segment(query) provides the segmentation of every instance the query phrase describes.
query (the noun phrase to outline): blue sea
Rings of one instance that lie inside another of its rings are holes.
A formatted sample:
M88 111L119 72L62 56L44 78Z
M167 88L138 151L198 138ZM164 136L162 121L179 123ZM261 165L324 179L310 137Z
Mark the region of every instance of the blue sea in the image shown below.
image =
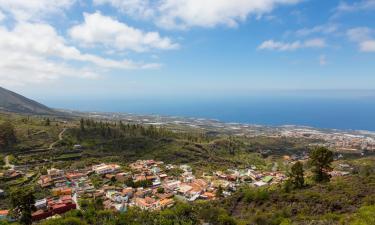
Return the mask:
M375 131L375 96L372 92L365 94L336 93L330 94L285 94L253 95L237 97L186 97L122 98L68 99L38 99L43 103L51 107L58 108L63 108L84 111L119 112L142 114L191 117L202 118L217 119L224 122L233 122L264 125L303 125L321 128L330 128L354 130L366 130Z

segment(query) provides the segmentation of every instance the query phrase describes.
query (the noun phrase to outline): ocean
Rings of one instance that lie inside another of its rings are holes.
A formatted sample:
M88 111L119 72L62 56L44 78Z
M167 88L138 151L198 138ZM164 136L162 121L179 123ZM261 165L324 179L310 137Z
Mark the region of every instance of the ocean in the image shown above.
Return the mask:
M364 130L375 131L375 97L366 95L350 97L337 95L327 97L318 95L308 96L274 95L264 96L254 95L256 96L240 97L204 98L194 97L186 98L182 97L148 98L123 98L69 99L40 99L41 102L51 107L85 111L116 112L157 115L190 117L216 119L225 122L233 122L250 124L269 125L303 125L321 128L329 128L355 130Z

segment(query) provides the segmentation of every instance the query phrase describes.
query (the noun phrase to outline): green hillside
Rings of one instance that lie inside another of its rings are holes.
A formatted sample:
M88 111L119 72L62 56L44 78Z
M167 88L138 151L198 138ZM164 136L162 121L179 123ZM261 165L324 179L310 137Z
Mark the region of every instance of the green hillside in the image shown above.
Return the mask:
M4 160L7 155L13 165L31 165L34 176L30 179L21 178L16 180L3 182L0 188L8 191L12 188L33 187L37 199L50 195L35 182L46 168L54 167L65 169L83 168L94 163L114 162L124 166L139 159L153 159L176 164L188 164L192 166L195 174L233 168L245 168L251 166L270 171L277 162L279 171L286 171L291 168L283 162L282 155L308 151L310 142L303 139L291 139L271 137L232 137L225 135L208 136L199 129L182 132L175 132L168 129L107 120L75 119L63 120L59 118L38 116L26 116L14 114L0 114L0 126L8 123L12 125L16 140L0 150L0 159ZM333 178L329 183L317 183L312 180L311 164L304 163L306 185L299 189L290 188L284 184L274 185L263 188L252 188L243 185L232 195L226 198L219 198L213 201L197 201L193 203L180 202L170 209L152 212L133 209L124 214L104 210L93 203L89 203L84 211L71 211L58 219L47 220L41 224L198 224L206 223L215 224L259 224L263 225L284 224L357 224L372 225L375 214L375 159L371 157L347 159L333 162L334 169L341 163L350 164L354 169L349 176ZM5 208L10 204L8 196L6 198L0 198L0 208ZM8 168L3 168L0 172L4 172Z

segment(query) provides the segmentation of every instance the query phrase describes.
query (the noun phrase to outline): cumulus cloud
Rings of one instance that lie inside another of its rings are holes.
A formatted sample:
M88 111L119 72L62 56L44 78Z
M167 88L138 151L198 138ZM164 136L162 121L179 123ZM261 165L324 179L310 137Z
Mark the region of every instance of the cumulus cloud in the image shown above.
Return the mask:
M260 50L267 50L288 51L293 51L298 49L309 48L324 48L326 45L325 41L326 40L317 38L318 39L311 39L303 41L285 42L280 42L272 40L268 40L263 42L258 48Z
M352 41L357 43L360 51L365 52L375 52L375 39L373 38L374 32L375 31L367 27L356 27L358 28L353 28L348 30L347 33L348 39Z
M353 3L344 2L340 2L340 4L336 7L334 16L338 16L344 13L348 13L361 11L370 10L374 10L375 8L375 0L360 0L362 1L351 2Z
M104 16L99 12L91 14L84 13L84 22L71 28L69 33L72 38L86 45L92 45L99 44L120 50L124 50L129 49L138 52L143 52L152 49L175 49L179 47L178 44L174 43L167 37L161 37L158 32L144 32L141 30L131 27L126 24L113 19L110 17Z
M309 36L315 34L330 34L336 32L338 29L338 25L336 24L322 24L324 25L320 25L309 28L303 28L296 31L295 34L298 36Z
M375 52L375 40L366 40L368 41L364 41L360 43L360 50L363 52Z
M171 29L175 28L180 29L184 29L195 26L202 27L213 27L219 25L224 25L232 27L237 26L239 22L246 20L249 16L254 15L258 17L270 12L276 7L280 5L288 5L295 4L301 1L301 0L223 0L157 0L153 1L147 0L94 0L94 4L109 4L116 8L120 8L121 11L133 16L142 15L146 15L145 17L153 20L158 25L165 28Z
M5 60L0 61L0 84L7 86L19 86L27 84L37 84L55 81L63 77L77 78L90 78L90 79L99 77L100 75L93 71L89 69L81 68L75 68L68 65L64 63L53 61L55 60L49 60L43 57L31 54L10 53L6 53L6 55L2 52L0 52L0 57Z
M359 42L370 39L371 37L373 32L370 28L366 27L358 27L347 30L347 34L348 38L352 41Z
M37 20L55 13L61 13L63 10L68 8L74 4L76 0L0 0L0 9L12 15L15 19L20 21L31 20Z
M22 22L18 24L12 29L0 26L0 56L2 60L0 62L0 79L1 83L10 83L14 84L19 83L41 82L46 81L55 80L64 76L87 78L91 78L99 76L95 71L99 69L86 69L88 63L92 68L113 69L128 69L158 67L158 64L148 64L136 63L129 60L114 60L105 58L91 54L84 54L78 49L68 45L63 37L59 36L53 27L47 24ZM77 63L71 65L72 61Z

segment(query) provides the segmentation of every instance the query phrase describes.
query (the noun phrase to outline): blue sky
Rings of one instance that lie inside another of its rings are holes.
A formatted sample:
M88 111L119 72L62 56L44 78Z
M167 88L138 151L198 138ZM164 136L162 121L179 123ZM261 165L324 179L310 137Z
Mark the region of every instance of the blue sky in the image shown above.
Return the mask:
M0 85L35 98L90 98L176 96L245 96L257 91L328 90L364 90L375 89L375 0L359 0L355 1L335 0L323 1L311 0L36 0L0 0Z

